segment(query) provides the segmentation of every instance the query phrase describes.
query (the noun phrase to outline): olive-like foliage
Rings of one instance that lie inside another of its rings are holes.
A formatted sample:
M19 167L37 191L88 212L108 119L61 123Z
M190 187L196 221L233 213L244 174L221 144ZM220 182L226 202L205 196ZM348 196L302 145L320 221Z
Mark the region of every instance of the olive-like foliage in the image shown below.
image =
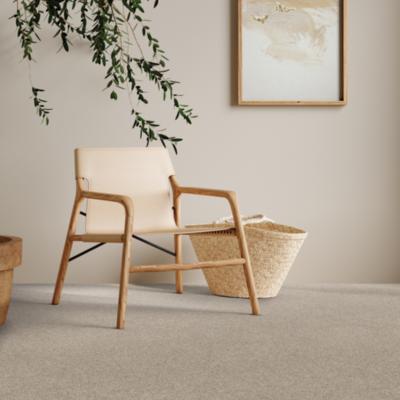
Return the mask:
M139 130L141 138L145 138L147 146L150 142L160 140L163 146L169 142L177 153L177 144L183 139L173 136L168 136L156 121L146 118L139 110L139 106L148 104L146 93L141 83L143 77L154 83L162 95L163 101L170 101L176 112L175 119L182 119L190 125L195 117L193 109L181 102L181 95L175 91L179 82L168 77L168 59L157 38L153 35L145 14L144 2L151 2L156 8L160 0L15 0L16 12L11 18L15 20L18 36L24 57L29 63L33 61L33 49L35 44L41 40L39 33L42 25L46 23L56 31L54 35L60 42L60 49L68 53L72 44L71 38L75 35L88 42L91 52L91 61L105 68L106 89L109 93L110 99L117 100L121 90L128 91L132 118L132 127ZM52 110L43 97L44 90L35 86L31 81L33 102L39 116L45 124L49 124L49 115Z

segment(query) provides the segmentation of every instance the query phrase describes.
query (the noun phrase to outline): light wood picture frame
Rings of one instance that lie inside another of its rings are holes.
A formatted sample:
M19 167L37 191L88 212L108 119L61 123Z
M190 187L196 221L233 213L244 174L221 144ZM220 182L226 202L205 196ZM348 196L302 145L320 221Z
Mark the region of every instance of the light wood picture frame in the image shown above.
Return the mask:
M347 0L237 0L238 66L238 84L237 103L241 106L343 106L347 104Z

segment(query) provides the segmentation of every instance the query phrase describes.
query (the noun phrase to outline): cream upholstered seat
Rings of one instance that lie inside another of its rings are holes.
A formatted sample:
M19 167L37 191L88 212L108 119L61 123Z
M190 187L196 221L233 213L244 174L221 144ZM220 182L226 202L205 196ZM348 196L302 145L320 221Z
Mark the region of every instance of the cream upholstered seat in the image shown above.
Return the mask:
M92 242L123 242L123 251L117 324L118 329L124 327L128 278L130 272L176 270L176 286L178 294L183 291L182 272L187 269L221 267L232 265L243 265L251 302L253 314L258 314L259 310L246 243L234 192L218 190L183 187L177 184L172 164L166 149L159 147L153 148L82 148L75 150L75 167L77 190L52 303L59 303L73 241ZM187 264L182 264L180 236L184 234L219 231L233 228L236 233L242 258ZM227 199L231 207L235 222L234 227L198 228L183 228L179 226L180 218L180 198L181 194L222 197ZM173 233L175 238L176 264L168 264L160 266L130 266L131 236L140 233ZM82 204L86 199L86 218L85 233L76 233L77 220Z

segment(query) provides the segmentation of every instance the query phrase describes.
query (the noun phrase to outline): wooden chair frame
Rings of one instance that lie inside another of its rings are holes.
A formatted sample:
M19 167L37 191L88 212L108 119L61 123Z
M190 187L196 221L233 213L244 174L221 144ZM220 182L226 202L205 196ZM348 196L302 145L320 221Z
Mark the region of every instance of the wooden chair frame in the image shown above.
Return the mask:
M122 195L85 191L82 177L76 179L76 193L64 247L52 301L53 306L59 304L63 287L72 246L74 241L90 242L123 243L118 306L116 329L123 329L125 325L125 319L127 300L129 273L144 272L176 271L176 293L183 293L183 270L224 267L234 265L243 265L244 273L249 294L249 298L253 315L259 315L260 311L255 286L253 274L243 227L241 220L235 192L229 191L179 186L175 176L169 176L173 195L173 208L176 225L180 227L180 205L181 195L194 195L224 198L229 202L234 221L234 230L238 241L241 258L225 260L201 262L186 264L182 264L182 247L181 236L188 233L174 234L175 258L175 264L131 266L131 242L133 230L133 217L134 203L130 197ZM76 234L77 221L82 203L86 199L114 202L119 204L124 208L125 216L124 233L120 235L105 235Z

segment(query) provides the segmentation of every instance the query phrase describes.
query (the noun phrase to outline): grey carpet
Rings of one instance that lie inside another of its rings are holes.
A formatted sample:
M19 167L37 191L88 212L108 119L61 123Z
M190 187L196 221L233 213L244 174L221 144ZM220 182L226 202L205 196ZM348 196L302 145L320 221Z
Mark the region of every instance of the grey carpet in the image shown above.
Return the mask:
M7 325L0 329L0 399L70 400L113 399L213 399L332 400L373 400L400 399L400 285L309 286L285 288L277 299L261 301L263 315L259 317L248 315L249 306L246 300L209 296L206 288L188 286L184 295L174 295L172 286L130 288L126 330L115 330L117 286L88 287L67 286L60 306L50 306L51 286L21 285L15 287Z

